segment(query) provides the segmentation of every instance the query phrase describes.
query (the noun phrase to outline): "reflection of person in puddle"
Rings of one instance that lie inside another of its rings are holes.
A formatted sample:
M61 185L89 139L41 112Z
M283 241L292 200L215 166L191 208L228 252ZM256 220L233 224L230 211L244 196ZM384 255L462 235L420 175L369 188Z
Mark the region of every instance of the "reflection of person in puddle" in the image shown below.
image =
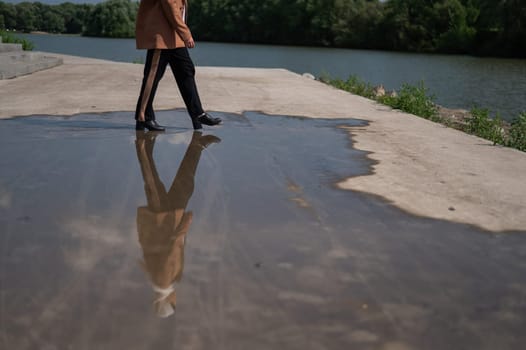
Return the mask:
M137 208L137 224L139 239L143 252L144 260L142 264L150 278L156 295L154 305L158 315L162 317L167 317L173 314L176 302L175 283L181 279L184 261L184 252L185 238L192 220L192 212L187 212L186 207L194 189L194 177L202 150L212 143L220 142L220 139L212 135L203 136L200 132L194 132L190 143L168 193L158 175L153 158L153 148L157 134L138 132L136 140L136 150L144 181L147 200L147 206Z

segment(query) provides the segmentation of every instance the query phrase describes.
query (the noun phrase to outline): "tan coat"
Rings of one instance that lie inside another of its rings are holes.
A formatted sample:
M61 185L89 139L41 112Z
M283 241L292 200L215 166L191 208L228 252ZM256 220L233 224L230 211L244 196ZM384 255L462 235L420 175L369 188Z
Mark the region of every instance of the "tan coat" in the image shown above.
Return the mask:
M136 25L136 43L137 49L169 49L185 47L185 42L192 38L190 30L185 23L183 16L184 7L186 6L186 0L141 0L137 16Z
M147 207L139 207L137 213L137 224L139 236L139 241L142 247L144 260L143 266L150 276L152 283L156 286L162 288L166 288L175 282L180 280L182 276L184 265L184 239L189 229L192 219L192 212L186 212L182 209L176 209L170 212L153 212Z

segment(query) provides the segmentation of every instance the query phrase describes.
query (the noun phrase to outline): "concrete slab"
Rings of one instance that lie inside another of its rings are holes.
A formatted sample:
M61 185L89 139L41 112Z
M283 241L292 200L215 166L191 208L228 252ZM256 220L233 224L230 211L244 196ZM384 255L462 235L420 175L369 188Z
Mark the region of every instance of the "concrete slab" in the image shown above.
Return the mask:
M22 51L22 45L20 44L4 44L0 42L0 53Z
M195 134L185 110L168 110L156 116L169 127L165 133L137 133L130 127L133 111L57 117L41 116L0 121L0 170L0 281L0 343L3 349L226 349L436 350L453 349L521 349L526 342L526 236L523 231L497 236L471 226L413 216L375 196L335 188L334 182L346 176L371 176L373 162L365 153L350 146L354 140L343 127L365 128L365 122L351 119L334 120L264 115L256 111L239 114L215 112L225 124Z
M21 51L14 51L12 52L6 52L0 53L0 79L9 79L33 73L39 71L55 67L63 63L62 59L49 55L37 52Z
M401 112L397 112L368 100L333 88L285 70L275 69L249 69L197 67L197 79L202 99L209 110L239 113L248 110L258 110L271 114L324 118L355 118L369 121L368 125L348 129L353 136L354 147L370 152L369 157L375 161L373 174L350 178L339 183L342 188L377 195L407 212L426 217L470 224L495 232L526 230L526 183L523 179L526 172L526 154L512 149L492 146L489 142ZM68 115L84 112L98 112L128 110L134 110L142 75L142 65L104 61L67 56L61 56L65 63L60 67L11 80L0 81L0 118L37 114ZM157 110L184 107L172 77L168 74L160 84L156 105Z

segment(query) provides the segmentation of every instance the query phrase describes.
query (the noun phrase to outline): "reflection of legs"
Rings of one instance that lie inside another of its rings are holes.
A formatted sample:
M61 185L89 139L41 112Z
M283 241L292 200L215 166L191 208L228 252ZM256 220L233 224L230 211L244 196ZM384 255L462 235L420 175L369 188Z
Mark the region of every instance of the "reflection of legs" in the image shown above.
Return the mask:
M185 209L188 203L188 202L192 195L194 190L194 180L197 167L203 148L199 142L201 136L201 132L194 132L190 143L187 149L183 159L168 193L169 202L173 209L178 208Z
M220 142L220 139L212 135L202 136L201 132L194 132L191 140L168 193L167 192L158 174L153 157L153 151L156 135L155 133L146 133L137 132L136 147L137 155L140 165L144 181L148 207L151 211L158 212L176 209L185 209L194 191L194 178L200 158L202 150L212 143Z
M190 143L168 193L169 201L173 208L186 208L187 204L193 193L194 187L194 181L195 175L202 151L209 145L213 143L217 143L221 141L219 138L213 135L208 135L204 136L199 132L194 132Z
M151 135L150 133L145 134L141 132L137 133L136 146L137 157L139 161L144 182L146 196L147 198L148 207L153 211L159 212L163 210L166 202L166 190L159 177L153 158L153 150L156 134Z
M191 118L195 118L204 113L195 81L195 67L186 48L175 49L169 50L169 63L177 83L180 92Z
M140 121L147 120L155 120L155 117L153 109L153 103L158 85L165 71L167 64L168 64L166 55L162 53L166 50L154 50L152 49L147 51L146 64L145 62L144 73L141 89L136 108L135 119Z
M200 132L195 132L180 165L169 192L166 192L157 172L153 157L154 142L157 134L138 132L136 140L136 149L145 185L145 190L148 203L148 209L138 208L137 226L144 259L144 267L150 276L156 295L154 302L155 307L159 316L166 317L174 313L176 298L175 287L174 283L181 279L184 267L184 254L185 238L192 220L192 213L185 210L194 188L194 178L202 150L212 143L220 142L220 139L212 135L202 136Z

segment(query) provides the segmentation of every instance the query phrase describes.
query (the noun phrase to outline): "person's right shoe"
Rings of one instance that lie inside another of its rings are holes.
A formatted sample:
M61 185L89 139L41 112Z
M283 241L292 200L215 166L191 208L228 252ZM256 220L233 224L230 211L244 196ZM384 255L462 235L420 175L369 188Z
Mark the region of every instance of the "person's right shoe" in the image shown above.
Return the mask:
M197 117L192 119L193 125L195 130L198 130L202 128L202 124L212 126L214 126L219 124L223 121L219 118L216 118L211 116L207 113L203 113Z
M165 128L161 126L156 122L152 120L141 121L137 120L136 123L136 130L140 131L144 131L144 129L148 129L150 131L165 131Z
M200 123L203 124L211 126L217 125L221 123L223 121L219 118L213 117L208 114L208 113L204 113L197 118Z
M151 119L153 125L157 127L158 128L163 128L164 131L164 127L159 124L155 119Z

